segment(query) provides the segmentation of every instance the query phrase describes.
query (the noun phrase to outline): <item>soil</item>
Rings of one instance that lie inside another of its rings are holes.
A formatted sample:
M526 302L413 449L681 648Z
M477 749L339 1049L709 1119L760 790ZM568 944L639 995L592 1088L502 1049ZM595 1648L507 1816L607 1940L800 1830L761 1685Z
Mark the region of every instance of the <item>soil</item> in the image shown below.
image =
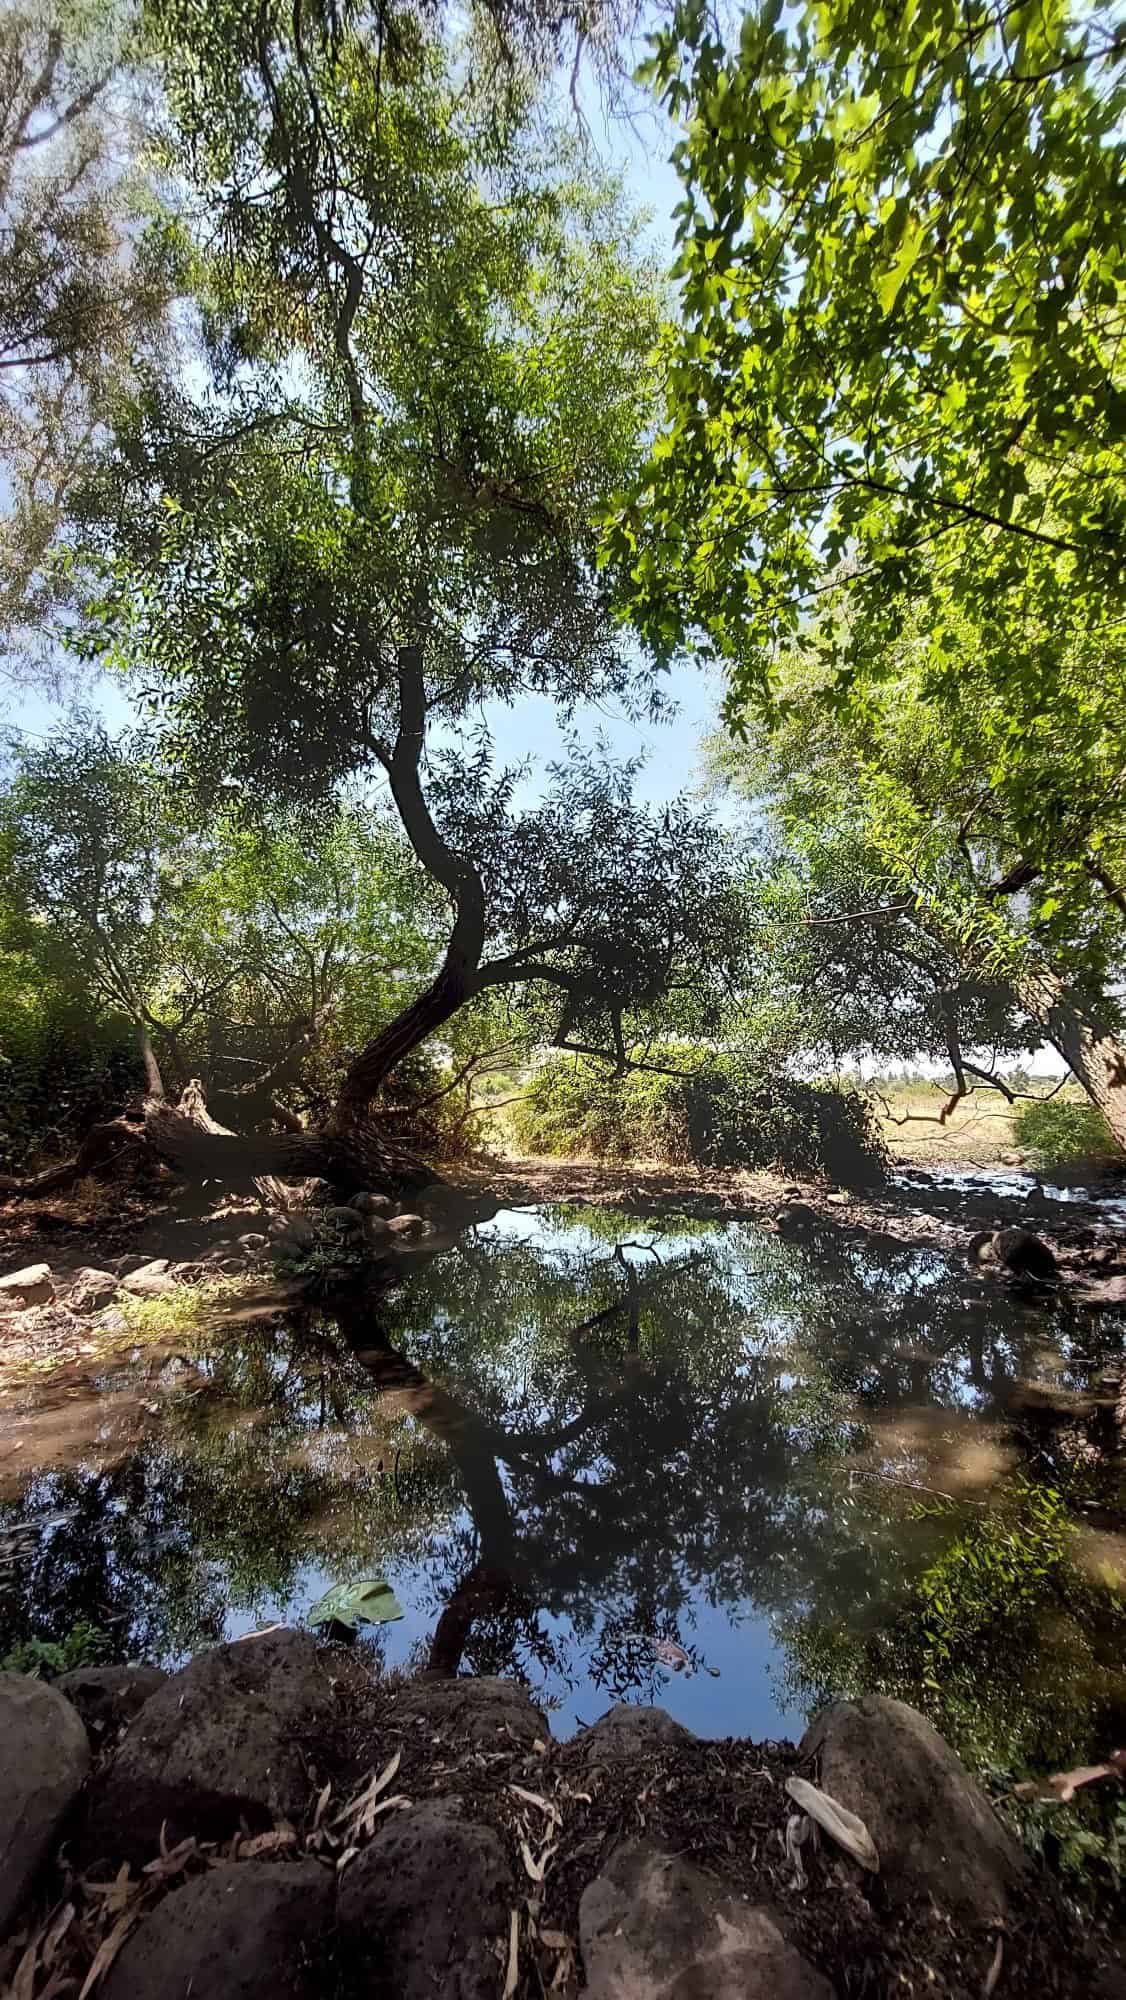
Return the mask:
M456 1705L440 1700L427 1712L427 1678L371 1680L358 1651L332 1646L323 1654L345 1724L312 1771L306 1809L272 1835L162 1848L131 1882L83 1878L62 1857L36 1908L0 1956L0 1989L35 1937L45 1938L65 1901L78 1912L54 1963L55 1975L81 1981L133 1896L141 1917L167 1893L211 1867L270 1857L281 1867L305 1857L337 1869L387 1828L398 1808L456 1797L465 1822L494 1830L511 1860L520 1922L520 1966L512 2000L577 1999L582 1987L578 1908L582 1894L620 1843L639 1839L698 1865L723 1891L769 1907L785 1936L824 1974L842 2000L978 2000L982 1993L1015 2000L1032 1993L1053 2000L1112 1993L1123 1940L1102 1925L1078 1922L1042 1872L1005 1925L945 1915L926 1898L893 1910L878 1878L866 1874L829 1844L802 1847L803 1881L786 1849L787 1777L813 1772L795 1745L730 1739L640 1743L635 1755L597 1762L582 1737L563 1744L504 1728L468 1732ZM370 1960L351 1967L344 1946L320 1988L326 2000L351 2000L359 1975L370 1978ZM356 1820L356 1806L378 1775L379 1812L364 1826ZM25 1991L38 1997L44 1990L38 1972ZM94 1774L115 1746L108 1743L96 1759Z

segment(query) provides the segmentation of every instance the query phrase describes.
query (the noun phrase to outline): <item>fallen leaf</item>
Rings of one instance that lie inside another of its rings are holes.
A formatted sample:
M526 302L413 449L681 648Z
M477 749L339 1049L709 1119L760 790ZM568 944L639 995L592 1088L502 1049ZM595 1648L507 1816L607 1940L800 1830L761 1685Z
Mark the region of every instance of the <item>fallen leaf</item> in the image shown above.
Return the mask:
M374 1818L373 1808L376 1800L391 1782L397 1773L401 1763L402 1754L401 1750L395 1753L381 1772L370 1781L341 1812L332 1824L338 1828L346 1826L354 1831L364 1826L365 1822ZM369 1834L371 1830L370 1824L367 1829Z
M519 1912L513 1909L510 1918L510 1926L507 1968L502 2000L511 2000L516 1992L519 1981Z
M785 1790L798 1806L855 1859L862 1866L871 1872L879 1872L879 1857L874 1843L863 1821L819 1788L798 1776L786 1779Z
M188 1860L194 1856L197 1850L197 1844L194 1836L189 1836L170 1851L162 1844L161 1854L151 1862L145 1865L142 1871L144 1875L161 1879L181 1872Z
M311 1607L307 1614L308 1624L315 1626L336 1621L354 1630L361 1623L375 1624L403 1619L403 1611L389 1584L383 1578L361 1578L347 1584L335 1585Z
M649 1641L653 1656L659 1663L669 1666L678 1671L690 1665L689 1655L679 1643L665 1639L658 1639Z
M297 1843L297 1835L293 1829L281 1829L256 1836L241 1846L239 1858L244 1860L278 1852L295 1847Z
M139 1919L141 1912L140 1905L136 1904L121 1915L111 1931L98 1948L79 1993L79 2000L85 2000L109 1969L130 1932Z
M998 1936L995 1949L989 1970L983 1985L983 2000L990 2000L999 1980L1003 1962L1003 1938Z
M553 1803L540 1795L535 1794L511 1782L508 1787L509 1791L522 1800L539 1808L554 1821L558 1822L560 1817L557 1809Z
M1026 1800L1041 1799L1056 1803L1070 1803L1079 1789L1112 1776L1126 1776L1126 1752L1115 1752L1112 1759L1096 1766L1080 1767L1044 1778L1022 1782L1013 1788L1013 1795Z
M76 1913L74 1903L67 1902L50 1923L42 1940L41 1950L43 1967L48 1970L52 1967L59 1945L74 1919Z
M316 1830L319 1826L322 1817L331 1795L332 1787L331 1779L325 1785L318 1798L313 1821L313 1829Z
M570 1940L565 1933L554 1930L543 1930L540 1934L540 1942L549 1949L561 1951L570 1949Z

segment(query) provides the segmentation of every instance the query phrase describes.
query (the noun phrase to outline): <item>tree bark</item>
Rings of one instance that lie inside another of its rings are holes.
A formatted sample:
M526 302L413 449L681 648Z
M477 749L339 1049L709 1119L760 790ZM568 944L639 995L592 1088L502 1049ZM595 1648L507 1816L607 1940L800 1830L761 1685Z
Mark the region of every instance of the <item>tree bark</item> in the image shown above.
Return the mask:
M144 1066L146 1095L153 1100L163 1100L165 1096L165 1086L148 1028L143 1022L138 1021L137 1026L142 1061Z
M346 1134L366 1115L369 1104L404 1057L453 1017L478 988L486 925L484 888L476 867L449 847L432 818L418 774L425 740L426 702L421 648L404 645L398 653L399 727L393 750L374 746L387 773L396 808L415 853L427 872L448 892L454 907L454 922L441 969L425 992L359 1052L346 1073L333 1115L332 1129Z
M1048 966L1022 973L1013 983L1020 1002L1070 1068L1104 1118L1115 1140L1126 1150L1126 1047L1086 1008L1081 1009L1071 997L1061 977Z
M146 1104L145 1129L158 1155L186 1178L211 1180L245 1187L263 1179L325 1178L342 1196L370 1188L423 1187L435 1177L408 1149L383 1138L376 1127L356 1125L348 1132L238 1135L216 1124L207 1112L198 1082L188 1085L177 1107L156 1099Z

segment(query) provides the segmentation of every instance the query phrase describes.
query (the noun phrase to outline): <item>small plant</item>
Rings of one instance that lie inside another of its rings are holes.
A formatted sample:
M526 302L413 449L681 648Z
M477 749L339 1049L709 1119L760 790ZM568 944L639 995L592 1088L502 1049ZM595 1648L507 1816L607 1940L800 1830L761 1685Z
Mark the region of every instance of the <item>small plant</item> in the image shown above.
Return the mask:
M112 1644L109 1634L102 1629L85 1621L78 1621L61 1641L54 1641L30 1638L20 1642L0 1659L0 1671L51 1680L76 1668L104 1662L109 1656Z
M1022 1105L1013 1128L1017 1142L1032 1153L1041 1168L1061 1166L1083 1159L1096 1159L1114 1155L1120 1151L1102 1115L1093 1104L1054 1098Z
M202 1332L240 1292L245 1282L240 1276L179 1285L174 1290L154 1298L133 1298L126 1294L120 1295L114 1306L125 1320L128 1331L140 1342L168 1335L185 1335L197 1330Z

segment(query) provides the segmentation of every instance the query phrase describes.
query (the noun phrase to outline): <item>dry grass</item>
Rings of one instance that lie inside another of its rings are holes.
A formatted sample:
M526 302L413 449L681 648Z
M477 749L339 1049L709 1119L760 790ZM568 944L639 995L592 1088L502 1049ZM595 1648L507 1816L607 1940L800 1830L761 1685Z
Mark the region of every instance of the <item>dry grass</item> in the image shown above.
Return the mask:
M996 1163L1007 1153L1024 1155L1015 1133L1015 1120L1022 1105L1010 1105L997 1091L982 1089L973 1092L957 1105L945 1122L938 1122L949 1092L938 1085L874 1082L870 1087L879 1112L882 1137L894 1158L925 1163L959 1162L984 1166ZM1085 1095L1077 1085L1068 1084L1058 1095L1066 1102L1086 1103ZM1045 1096L1052 1086L1044 1084Z

